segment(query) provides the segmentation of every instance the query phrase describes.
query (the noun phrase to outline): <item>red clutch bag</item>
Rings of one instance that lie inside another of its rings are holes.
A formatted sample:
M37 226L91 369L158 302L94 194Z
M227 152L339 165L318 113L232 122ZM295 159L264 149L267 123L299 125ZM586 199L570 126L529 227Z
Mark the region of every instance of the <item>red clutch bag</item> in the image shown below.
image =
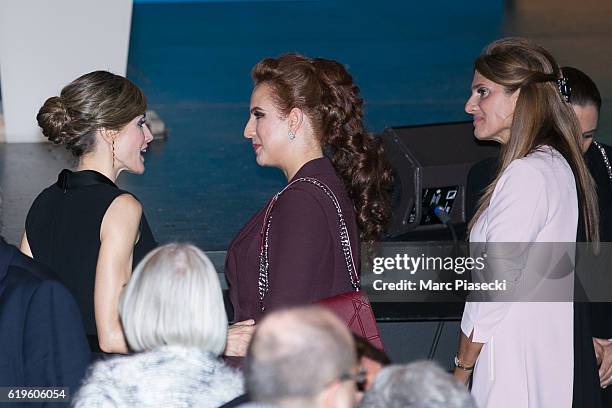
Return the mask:
M351 291L317 301L316 304L321 305L333 312L341 319L352 332L368 340L374 346L381 350L385 350L382 340L369 300L365 291Z

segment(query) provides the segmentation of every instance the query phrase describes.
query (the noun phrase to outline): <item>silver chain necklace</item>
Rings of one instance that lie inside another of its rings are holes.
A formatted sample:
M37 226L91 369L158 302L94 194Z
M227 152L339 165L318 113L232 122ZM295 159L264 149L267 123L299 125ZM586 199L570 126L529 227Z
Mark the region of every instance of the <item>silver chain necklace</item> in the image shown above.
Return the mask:
M330 188L318 179L308 177L305 177L294 180L272 198L266 210L264 221L261 232L262 238L260 253L258 287L261 312L265 311L264 299L269 290L269 258L268 254L269 246L269 233L272 216L272 210L280 195L293 185L299 182L306 182L314 185L320 188L331 200L336 210L336 214L338 218L338 228L342 252L345 260L350 282L354 290L358 291L360 287L360 280L357 273L351 247L349 233L346 224L338 199Z
M602 156L608 175L610 181L612 182L612 167L609 160L604 148L597 141L593 140L593 143L600 152Z

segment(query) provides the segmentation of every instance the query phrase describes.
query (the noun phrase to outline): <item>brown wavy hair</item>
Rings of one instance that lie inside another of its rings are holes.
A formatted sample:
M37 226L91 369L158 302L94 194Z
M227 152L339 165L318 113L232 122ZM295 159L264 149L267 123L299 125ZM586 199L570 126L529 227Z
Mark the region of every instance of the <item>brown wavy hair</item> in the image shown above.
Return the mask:
M112 131L120 130L136 117L145 113L147 104L145 95L137 86L124 77L105 71L94 71L76 79L62 89L60 95L47 99L37 114L38 125L42 128L43 133L53 144L63 144L76 158L93 150L96 139L95 134L97 130L102 128Z
M495 179L485 190L479 202L479 206L469 225L470 230L488 205L495 187L502 173L513 160L522 158L543 145L553 146L565 159L571 168L575 178L578 195L578 201L588 240L594 243L597 249L599 245L599 213L594 182L583 158L580 146L581 136L580 126L572 107L561 95L556 80L562 77L561 70L550 53L542 47L522 38L504 38L489 44L475 62L475 70L488 79L503 86L508 95L520 90L513 115L509 141L501 149L500 161Z
M335 61L321 58L308 58L298 54L290 53L277 58L266 58L256 64L252 71L252 76L255 86L265 83L271 88L275 105L283 115L288 115L293 107L302 110L309 118L317 138L346 187L355 209L362 242L372 242L381 235L390 213L389 191L392 183L391 168L384 159L382 142L365 131L363 121L363 100L359 94L359 89L343 65Z

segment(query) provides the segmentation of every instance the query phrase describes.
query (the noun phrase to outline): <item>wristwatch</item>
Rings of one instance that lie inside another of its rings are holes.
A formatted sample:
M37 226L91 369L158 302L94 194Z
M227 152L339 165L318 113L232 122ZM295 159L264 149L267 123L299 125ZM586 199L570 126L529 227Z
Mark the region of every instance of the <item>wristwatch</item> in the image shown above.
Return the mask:
M467 366L461 362L461 361L456 354L454 358L454 363L455 367L465 371L471 371L474 369L474 365L470 366Z

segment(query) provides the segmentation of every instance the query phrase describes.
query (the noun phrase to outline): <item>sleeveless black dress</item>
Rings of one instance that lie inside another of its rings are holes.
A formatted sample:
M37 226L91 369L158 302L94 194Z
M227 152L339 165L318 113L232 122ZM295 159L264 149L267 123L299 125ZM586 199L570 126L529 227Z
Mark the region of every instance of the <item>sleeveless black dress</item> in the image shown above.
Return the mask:
M41 192L32 205L26 219L26 231L29 244L34 258L50 267L60 278L76 299L82 315L86 332L92 344L92 337L96 335L94 308L94 289L96 268L100 244L100 229L103 218L108 208L114 199L127 192L120 189L109 179L101 173L91 170L74 172L65 169L59 174L58 181ZM157 246L149 225L143 213L140 223L140 236L133 253L133 268L151 250Z

